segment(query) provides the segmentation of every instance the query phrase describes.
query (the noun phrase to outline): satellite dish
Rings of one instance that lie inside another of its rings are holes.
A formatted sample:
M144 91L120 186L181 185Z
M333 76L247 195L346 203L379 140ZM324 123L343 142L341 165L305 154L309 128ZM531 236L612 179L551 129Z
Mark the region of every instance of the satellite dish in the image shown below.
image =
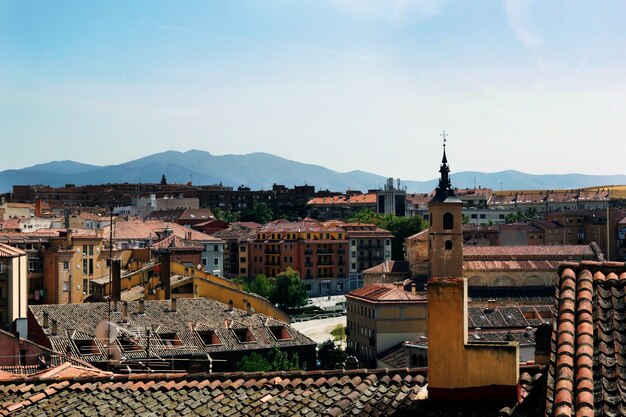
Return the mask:
M122 356L121 350L117 344L111 344L108 349L109 355L109 360L113 363L120 363Z
M117 325L113 323L106 320L102 320L95 328L95 335L98 340L103 344L108 345L112 344L116 339L119 332L119 329Z
M202 265L200 264L198 264L197 267L198 270L202 270Z

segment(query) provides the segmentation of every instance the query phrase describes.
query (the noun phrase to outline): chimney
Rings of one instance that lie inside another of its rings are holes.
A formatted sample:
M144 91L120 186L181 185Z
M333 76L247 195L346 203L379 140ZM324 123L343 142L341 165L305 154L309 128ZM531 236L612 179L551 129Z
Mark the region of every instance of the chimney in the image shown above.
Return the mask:
M177 310L177 302L176 298L172 298L170 304L170 312L171 312L175 313Z
M248 315L252 315L253 314L253 310L249 301L248 303L247 301L246 306L246 310Z
M191 240L192 236L192 232L191 231L187 231L189 232L186 232L186 238L187 240Z
M51 335L56 335L58 332L58 323L56 319L52 319L51 324Z
M233 306L234 304L232 299L231 298L228 302L228 311L232 312L233 310Z
M121 300L121 260L117 259L111 260L112 276L112 286L111 293L112 299L116 302Z
M35 217L37 218L41 218L42 212L42 203L41 199L37 199L35 203Z
M123 323L127 322L128 304L127 300L122 302L121 313L121 322Z
M49 327L49 316L48 312L44 312L43 315L43 328L46 329Z
M534 359L537 364L544 365L548 365L550 358L550 351L552 328L549 323L541 323L537 328L535 334L535 354Z
M142 298L138 303L138 314L140 315L144 315L145 313L145 302Z
M118 301L114 299L113 300L113 310L111 311L116 312L118 311Z
M160 281L164 289L165 293L165 298L166 300L171 298L170 276L171 266L171 255L169 250L165 249L160 254Z
M416 285L417 284L413 283L411 285L411 293L414 294L416 293Z

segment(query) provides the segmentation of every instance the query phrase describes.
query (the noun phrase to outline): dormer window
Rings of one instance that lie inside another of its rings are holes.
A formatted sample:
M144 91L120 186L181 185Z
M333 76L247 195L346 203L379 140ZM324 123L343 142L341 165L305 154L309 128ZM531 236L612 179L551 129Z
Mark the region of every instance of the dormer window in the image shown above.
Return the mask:
M84 355L88 355L99 354L100 352L94 341L90 339L73 339L72 341L79 354Z
M277 326L269 326L268 328L276 340L291 340L292 338L291 334L287 330L284 325L279 325Z
M177 334L172 332L173 333L159 333L158 335L163 345L168 348L172 348L182 346L183 344Z
M142 350L141 346L136 339L126 335L117 337L117 341L120 347L123 352L133 352Z
M237 339L240 343L249 343L256 342L256 339L252 333L248 328L240 328L238 329L232 329Z
M197 331L198 336L200 337L202 341L205 346L220 345L222 344L221 341L218 336L214 330L206 330L204 331Z

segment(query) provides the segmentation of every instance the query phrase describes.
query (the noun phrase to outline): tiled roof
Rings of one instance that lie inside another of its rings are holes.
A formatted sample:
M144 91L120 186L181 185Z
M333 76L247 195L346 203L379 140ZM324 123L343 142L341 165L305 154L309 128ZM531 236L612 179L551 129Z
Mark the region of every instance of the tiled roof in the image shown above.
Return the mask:
M410 272L410 267L408 261L387 261L368 269L364 270L363 273L378 274L385 274L389 273L400 274L406 274Z
M157 236L156 232L162 232L167 228L171 229L173 234L181 238L187 238L189 232L191 234L189 240L204 242L218 241L220 240L204 233L183 226L172 222L167 222L155 220L140 221L134 220L129 222L119 222L114 225L113 232L113 240L120 240L134 239L141 240L155 239ZM103 236L108 237L110 232L110 226L106 226L103 230Z
M0 257L10 257L8 258L23 256L27 256L26 252L18 248L1 243L0 244Z
M262 226L260 225L254 228L247 227L240 224L233 224L226 229L224 229L211 234L212 236L224 240L235 239L239 242L243 241L247 239L252 238L256 235L256 231Z
M209 374L138 374L127 376L77 378L61 378L50 381L22 380L0 383L0 414L21 416L68 415L223 416L292 416L296 417L389 416L399 412L410 412L420 406L425 396L425 378L415 369L380 369L374 370Z
M133 339L138 348L123 353L125 357L130 360L146 357L147 335L144 330L151 325L157 334L175 333L182 343L178 346L172 346L153 340L150 349L152 354L164 357L178 354L203 353L219 353L235 351L289 347L315 344L312 340L294 329L290 325L259 313L250 315L245 311L236 308L229 312L225 304L207 298L179 298L177 302L177 312L170 312L170 301L145 301L145 314L139 314L139 302L128 302L127 322L123 322L120 310L111 312L111 320L119 328L119 333ZM108 317L108 302L56 305L32 305L28 307L41 328L43 325L43 313L48 312L50 321L54 319L58 320L58 334L52 334L50 327L42 330L55 351L67 352L93 364L107 359L106 346L95 339L94 329L100 322ZM217 344L205 345L196 331L214 331L221 343ZM84 354L79 351L74 340L95 340L95 344L90 354ZM284 326L291 338L277 340L270 331L270 326ZM249 329L255 341L240 342L236 335L234 329Z
M551 357L547 383L547 397L546 416L574 415L579 416L618 416L626 414L626 391L623 384L626 379L626 264L622 262L584 262L561 265L555 303L559 312L552 336Z
M577 259L598 260L598 255L591 245L521 245L519 246L469 246L463 248L463 256L465 260L475 260L488 258L492 259L501 258L509 259L514 258L518 260L527 259L569 259L573 260Z
M556 271L562 261L558 260L487 260L477 260L473 261L463 261L463 270L467 272L490 271Z
M344 230L333 224L331 225L325 225L313 219L307 218L300 221L293 222L283 219L276 220L271 222L257 230L257 233L288 232L341 232Z
M352 291L345 295L349 298L353 298L377 302L405 302L409 301L420 302L426 302L426 297L420 294L414 293L405 290L403 286L395 283L376 283Z
M429 229L425 229L411 236L410 236L405 240L416 241L428 241L429 239Z
M187 249L193 249L201 251L205 248L201 245L198 245L193 242L175 235L171 235L153 244L152 249L180 248Z
M324 197L318 197L310 199L307 203L307 205L335 205L366 204L376 204L376 194L372 193L368 194L359 194L347 196L343 195Z
M528 327L535 327L544 322L551 322L557 313L553 307L549 306L513 306L507 307L497 306L493 308L473 307L468 307L468 328L473 329L524 329Z

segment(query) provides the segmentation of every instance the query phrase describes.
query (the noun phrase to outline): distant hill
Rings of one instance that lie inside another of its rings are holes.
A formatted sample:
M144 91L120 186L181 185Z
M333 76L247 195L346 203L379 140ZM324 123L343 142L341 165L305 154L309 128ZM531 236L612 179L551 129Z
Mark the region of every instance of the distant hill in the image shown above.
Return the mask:
M386 181L385 177L358 170L342 173L317 165L300 163L265 153L254 153L242 155L213 155L208 152L197 150L191 150L186 152L170 151L155 154L117 165L97 166L71 161L56 161L16 170L0 171L0 193L11 191L13 185L48 185L57 187L69 183L80 185L123 182L138 183L159 182L164 173L170 183L185 183L191 181L195 184L221 184L234 187L244 185L254 189L270 189L274 183L283 184L290 187L307 183L314 185L319 189L342 191L349 189L364 190L382 187ZM601 176L576 174L550 175L536 175L513 171L487 173L466 171L451 174L454 186L461 188L472 188L475 184L496 190L502 189L564 189L615 184L626 184L626 175ZM402 181L408 192L428 192L436 186L437 179L426 181Z

